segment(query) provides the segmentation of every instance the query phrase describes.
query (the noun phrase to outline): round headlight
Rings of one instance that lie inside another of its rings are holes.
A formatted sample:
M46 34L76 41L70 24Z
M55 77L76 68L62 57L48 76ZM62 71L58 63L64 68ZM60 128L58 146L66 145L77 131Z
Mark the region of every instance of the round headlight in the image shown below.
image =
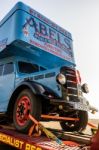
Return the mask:
M83 89L81 90L85 93L89 93L89 89L87 84L85 83L84 83L81 88Z
M57 79L58 83L64 85L66 82L66 78L64 74L61 73L57 75Z

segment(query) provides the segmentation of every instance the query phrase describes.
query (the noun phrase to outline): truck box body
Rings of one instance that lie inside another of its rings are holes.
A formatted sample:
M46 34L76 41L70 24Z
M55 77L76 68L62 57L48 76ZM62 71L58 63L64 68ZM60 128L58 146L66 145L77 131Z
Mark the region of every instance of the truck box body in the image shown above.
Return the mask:
M46 65L46 67L51 68L56 67L60 65L74 66L75 65L73 52L72 43L72 38L70 33L54 23L39 13L24 4L20 2L15 5L15 6L8 14L0 23L0 49L1 55L0 53L0 58L5 57L11 55L16 55L23 56L23 55L32 59L34 59L43 65ZM6 49L7 45L10 45L10 48Z

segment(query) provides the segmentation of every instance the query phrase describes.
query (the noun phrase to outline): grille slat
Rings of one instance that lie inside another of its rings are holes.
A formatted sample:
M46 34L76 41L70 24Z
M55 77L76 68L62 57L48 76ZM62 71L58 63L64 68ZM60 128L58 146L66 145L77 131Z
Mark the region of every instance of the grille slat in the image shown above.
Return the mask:
M75 82L77 82L76 76L66 76L68 82L68 80Z
M67 82L67 87L77 88L77 83L75 82Z
M72 94L77 95L78 91L77 93L77 88L76 90L71 88L71 90L69 87L68 92L68 94Z

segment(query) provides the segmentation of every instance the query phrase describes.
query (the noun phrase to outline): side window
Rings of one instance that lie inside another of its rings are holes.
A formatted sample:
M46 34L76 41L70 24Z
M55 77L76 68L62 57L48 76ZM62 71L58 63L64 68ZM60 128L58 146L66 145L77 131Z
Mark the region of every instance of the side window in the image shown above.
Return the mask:
M12 74L10 73L14 72L14 67L13 63L8 63L4 65L4 70L3 75Z
M0 65L0 77L2 75L3 69L3 65Z
M39 70L39 69L38 65L30 63L24 62L18 62L19 70L19 72L24 73L32 73L40 71Z

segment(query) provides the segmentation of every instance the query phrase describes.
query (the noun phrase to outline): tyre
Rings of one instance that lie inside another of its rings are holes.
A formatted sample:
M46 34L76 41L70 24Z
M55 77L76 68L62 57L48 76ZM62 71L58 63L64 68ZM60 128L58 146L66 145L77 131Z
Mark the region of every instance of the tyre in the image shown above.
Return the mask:
M86 128L88 121L88 112L84 111L75 111L71 112L68 113L67 111L67 114L65 113L63 113L63 116L61 112L60 116L75 118L79 118L79 121L61 121L60 124L63 130L67 131L71 131L69 132L73 131L77 131L81 132L82 131Z
M41 115L41 112L42 108L40 99L38 99L38 97L33 94L31 90L27 89L26 89L22 91L19 95L16 101L14 106L13 117L13 122L16 129L21 132L26 133L27 133L29 129L32 125L33 123L28 117L29 114L33 115L37 120L39 120Z

